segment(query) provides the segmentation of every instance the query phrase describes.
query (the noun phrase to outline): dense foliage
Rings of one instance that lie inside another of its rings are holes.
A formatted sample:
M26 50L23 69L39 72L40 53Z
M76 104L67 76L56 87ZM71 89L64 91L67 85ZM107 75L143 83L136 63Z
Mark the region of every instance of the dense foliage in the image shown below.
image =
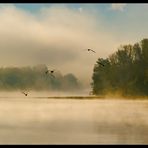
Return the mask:
M92 79L93 80L92 84L93 94L100 95L111 93L119 93L125 96L128 95L148 95L148 39L143 39L142 41L133 45L128 45L120 46L118 50L107 58L106 59L100 58L99 58L94 67ZM98 63L102 63L105 65L103 66Z
M54 74L55 77L51 76L49 72L49 74L44 73L48 70L47 69L46 65L38 65L34 67L20 67L22 68L14 67L0 68L0 90L75 90L79 89L80 85L80 84L77 79L73 74L67 74L63 76L60 72L61 71L56 71Z

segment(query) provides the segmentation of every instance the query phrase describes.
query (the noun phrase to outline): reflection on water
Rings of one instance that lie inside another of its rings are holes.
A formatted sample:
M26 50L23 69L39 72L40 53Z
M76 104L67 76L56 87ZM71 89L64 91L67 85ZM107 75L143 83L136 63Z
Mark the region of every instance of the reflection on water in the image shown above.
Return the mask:
M1 97L0 102L0 144L148 144L148 101L144 100L141 101L139 100L134 101L130 100L114 100L104 99L94 100L54 99L18 99L20 98L14 99L7 98L3 99Z

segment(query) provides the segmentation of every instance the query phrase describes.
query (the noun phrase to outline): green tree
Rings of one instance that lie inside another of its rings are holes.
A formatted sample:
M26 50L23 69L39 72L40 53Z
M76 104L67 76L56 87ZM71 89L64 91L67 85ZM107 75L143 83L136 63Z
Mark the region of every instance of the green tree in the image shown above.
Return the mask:
M110 55L107 59L99 58L94 67L92 79L93 80L92 85L93 93L96 94L105 94L109 92L113 93L116 92L122 92L123 95L148 95L148 44L148 39L144 39L139 43L137 43L132 46L133 45L128 45L120 46L116 52ZM101 67L100 62L104 62L105 67Z

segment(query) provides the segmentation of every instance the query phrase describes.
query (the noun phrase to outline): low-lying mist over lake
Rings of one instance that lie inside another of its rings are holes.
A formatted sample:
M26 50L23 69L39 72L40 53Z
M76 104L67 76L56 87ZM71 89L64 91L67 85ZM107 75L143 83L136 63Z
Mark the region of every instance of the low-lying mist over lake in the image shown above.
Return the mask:
M90 4L82 4L78 3L68 4L54 4L50 3L44 4L26 4L10 3L8 4L0 4L0 144L148 144L148 47L148 13L148 4L128 4L124 3Z
M148 105L148 100L121 100L110 99L104 100L105 99L94 100L58 99L36 99L32 98L28 99L23 99L19 98L7 99L0 99L0 144L147 144L148 142L147 136L148 130L148 119L147 121L148 111L147 107Z
M27 91L25 92L29 94L26 96L22 93L24 92L19 90L17 91L0 91L0 98L11 98L9 99L14 98L19 98L28 99L33 97L36 98L46 98L46 99L50 97L52 98L53 97L60 97L62 98L67 97L71 97L71 96L75 97L79 97L79 96L83 97L88 96L92 96L90 95L89 94L89 89L84 90L86 89L78 91L70 91L72 92L68 91L64 92L65 91L33 91L29 90L31 91Z

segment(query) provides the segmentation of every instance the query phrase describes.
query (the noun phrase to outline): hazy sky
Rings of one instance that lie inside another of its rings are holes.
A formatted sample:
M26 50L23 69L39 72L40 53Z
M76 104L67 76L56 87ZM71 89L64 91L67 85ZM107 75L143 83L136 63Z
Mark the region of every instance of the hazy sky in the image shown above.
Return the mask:
M113 4L109 3L105 4L75 4L36 4L15 4L0 4L0 66L33 66L39 64L46 64L50 68L54 68L60 70L63 74L68 73L74 73L78 79L82 80L90 84L94 65L99 57L105 58L115 51L122 44L126 44L138 42L142 39L148 37L148 4ZM83 49L90 48L95 50L97 54L89 53Z

